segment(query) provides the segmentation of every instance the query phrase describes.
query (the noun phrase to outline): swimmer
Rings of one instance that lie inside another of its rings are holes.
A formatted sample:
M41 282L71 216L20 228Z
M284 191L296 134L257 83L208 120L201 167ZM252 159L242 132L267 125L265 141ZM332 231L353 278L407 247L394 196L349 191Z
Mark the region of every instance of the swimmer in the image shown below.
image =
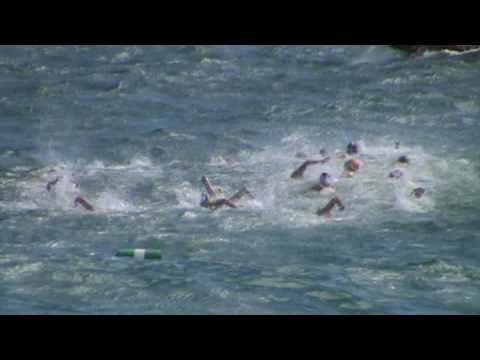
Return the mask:
M347 145L346 153L344 154L339 155L338 158L344 159L349 158L355 155L358 155L359 153L359 148L358 144L351 142Z
M404 155L402 156L401 156L396 160L396 164L399 165L409 165L410 161L409 157L405 155ZM398 179L404 176L404 172L402 170L398 169L396 169L389 174L389 177L392 178Z
M74 207L78 207L78 204L82 205L83 208L90 211L94 211L94 207L87 201L83 198L79 196L75 198L74 203ZM52 189L59 181L59 180L63 178L61 176L57 177L53 180L47 183L46 189L50 192ZM73 180L70 181L75 185L76 188L78 188L78 183Z
M238 192L228 199L224 197L218 198L218 194L223 194L223 190L220 188L214 189L209 180L206 176L202 176L201 180L206 189L206 193L203 193L200 204L201 207L208 208L214 210L226 206L232 208L237 208L235 203L239 201L244 195L248 195L252 198L254 197L248 189L244 187L238 191Z
M340 211L344 211L345 208L342 202L339 197L334 197L325 207L317 211L316 214L320 216L325 216L330 217L332 209L337 205L340 210Z
M290 177L293 179L298 179L303 178L304 174L306 170L309 166L319 164L323 164L329 161L331 157L328 157L321 160L309 160L305 161L302 165L293 172Z
M357 173L360 168L361 164L360 161L353 159L349 160L344 164L344 166L345 171L343 175L345 177L352 177Z
M396 141L398 142L395 142L395 148L397 151L400 147L400 142Z
M74 201L74 206L77 207L79 203L84 209L85 209L89 211L94 211L94 209L92 205L83 198L81 197L76 197Z
M415 188L410 195L411 196L413 195L418 199L422 198L426 191L424 188Z
M392 171L389 175L390 178L399 179L403 177L404 175L403 171L398 169L395 169L397 170Z
M319 178L319 182L308 190L320 192L327 189L331 190L334 193L335 189L332 184L331 180L331 176L327 173L322 173Z
M357 144L353 143L349 143L347 146L347 151L345 152L349 155L357 155L359 152L359 148Z
M53 180L48 182L46 186L47 191L49 191L50 192L55 185L59 182L59 180L63 179L63 177L62 176L58 176ZM78 188L78 183L76 180L72 179L69 181L75 186L73 187Z
M406 157L404 154L404 156L400 156L397 160L396 162L400 164L407 165L410 163L410 160L407 155Z

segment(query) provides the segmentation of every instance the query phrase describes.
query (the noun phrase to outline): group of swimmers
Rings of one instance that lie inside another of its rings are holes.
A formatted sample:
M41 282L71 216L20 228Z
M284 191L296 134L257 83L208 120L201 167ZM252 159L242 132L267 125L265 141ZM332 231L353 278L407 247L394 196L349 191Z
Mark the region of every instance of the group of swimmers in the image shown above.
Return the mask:
M236 204L245 194L252 198L252 194L247 188L243 188L230 198L225 197L221 188L214 188L207 177L203 176L201 180L206 190L202 195L200 206L214 210L226 206L232 208L237 208ZM355 143L348 143L346 153L338 156L346 160L342 177L351 178L357 174L362 166L362 162L358 159L359 155L359 146ZM333 185L332 176L326 172L322 172L319 177L316 183L307 190L310 191L328 193L334 193L335 189ZM305 160L290 176L290 178L296 180L304 178L304 174L308 168L314 165L319 165L327 163L331 158L327 156L320 160ZM334 196L325 206L315 213L320 216L331 216L331 211L337 206L341 212L346 208L342 201L338 196ZM410 195L420 199L427 191L423 188L415 188ZM390 178L399 179L404 176L404 172L399 169L395 169L389 175ZM407 166L410 162L408 156L403 155L398 158L396 163L400 165ZM326 156L325 149L320 151L321 156ZM397 141L394 148L398 149L400 145ZM297 154L297 157L305 157L305 154Z
M206 191L202 193L201 197L200 206L208 209L215 210L223 207L238 208L237 204L245 195L253 200L254 196L246 187L241 188L237 193L230 197L226 197L222 188L213 186L207 176L202 176L201 181ZM345 159L343 177L350 178L354 177L360 170L362 163L359 159L359 146L355 143L348 143L345 154L338 155L339 158ZM306 171L311 166L324 164L331 160L324 149L319 152L324 158L320 160L305 160L290 176L291 179L296 180L303 179ZM308 189L308 191L327 193L335 193L335 188L332 180L332 176L326 172L322 172L315 184ZM330 216L333 209L337 206L341 212L346 208L342 201L338 196L334 196L325 206L315 213L320 216ZM76 196L73 203L76 208L79 205L88 211L95 211L95 208L84 198L80 196ZM404 175L404 171L400 169L394 169L388 176L393 179L401 179ZM396 164L403 166L408 166L410 162L409 156L403 155L397 159ZM425 194L426 190L420 187L412 190L411 195L419 199ZM62 177L58 177L47 183L46 188L49 193ZM79 184L73 180L71 181L77 189ZM297 157L306 157L306 154L297 154ZM398 149L400 144L396 143L394 148Z

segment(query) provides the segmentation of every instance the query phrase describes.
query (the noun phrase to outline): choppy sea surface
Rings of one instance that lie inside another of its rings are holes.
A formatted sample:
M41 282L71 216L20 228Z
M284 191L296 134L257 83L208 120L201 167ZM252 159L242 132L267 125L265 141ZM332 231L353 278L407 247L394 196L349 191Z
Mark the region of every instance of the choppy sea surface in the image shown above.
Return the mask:
M412 59L385 46L0 46L0 314L480 314L480 121L480 53L439 52ZM240 200L239 208L213 211L199 207L203 174L229 195L246 185L256 196ZM337 177L337 193L347 208L342 212L334 210L330 219L314 213L328 202L330 195L309 195L304 192L324 170ZM360 144L363 165L357 177L341 178L343 160L336 157L351 140ZM330 162L309 168L303 181L290 180L290 173L307 158L319 159L321 148L333 157ZM121 248L156 249L162 251L162 260L140 260L114 257ZM403 179L387 178L400 154L411 158ZM80 194L97 208L93 213L73 205L73 199ZM415 186L427 189L422 200L409 196ZM63 176L50 193L45 185L58 176Z

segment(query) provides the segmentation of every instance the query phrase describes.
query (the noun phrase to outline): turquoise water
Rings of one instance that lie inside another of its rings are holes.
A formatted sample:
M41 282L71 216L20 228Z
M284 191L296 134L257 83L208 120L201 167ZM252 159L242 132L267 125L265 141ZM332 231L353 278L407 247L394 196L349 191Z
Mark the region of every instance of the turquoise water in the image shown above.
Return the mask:
M430 53L415 60L384 46L0 46L0 314L478 314L480 310L480 196L478 140L480 133L480 53L459 54L450 52ZM304 161L296 156L300 151L317 159L322 148L332 155L343 150L349 141L360 142L364 165L355 179L340 179L343 161L338 159L308 170L305 181L290 181L289 174ZM199 207L202 175L207 175L229 195L246 184L256 195L255 200L242 200L239 209L212 212ZM339 178L337 193L345 203L345 212L334 211L331 218L320 218L314 213L328 202L329 196L304 196L303 191L324 170ZM113 256L119 248L149 248L162 250L162 261L140 261ZM404 179L395 181L387 177L397 156L406 154L412 159ZM81 193L99 210L90 213L73 206L73 198ZM407 195L416 185L427 188L426 196L418 201ZM60 174L64 177L50 194L44 186ZM76 189L69 180L78 181Z

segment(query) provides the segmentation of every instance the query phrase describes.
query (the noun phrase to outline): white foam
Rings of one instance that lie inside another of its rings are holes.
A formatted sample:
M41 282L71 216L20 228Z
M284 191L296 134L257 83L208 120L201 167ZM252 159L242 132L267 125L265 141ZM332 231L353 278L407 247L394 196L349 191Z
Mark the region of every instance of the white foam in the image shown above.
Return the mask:
M321 138L327 143L317 142L316 134L304 134L300 131L285 136L282 140L259 151L243 151L237 156L234 164L228 162L219 155L213 155L208 165L220 166L214 171L221 177L227 196L245 184L256 196L252 201L246 197L239 201L239 211L218 211L210 215L222 220L224 228L234 231L242 231L256 227L278 225L293 227L309 227L325 224L367 222L383 221L399 214L432 213L437 210L437 204L443 196L456 197L467 191L480 191L478 175L468 159L456 159L454 154L448 155L430 152L419 146L400 145L400 149L395 149L393 139L379 139L375 141L358 141L361 150L359 157L363 164L358 174L351 179L342 178L344 160L334 157L326 164L312 166L307 171L303 180L290 180L290 174L305 160L295 158L295 153L301 149L309 158L320 159L319 148L326 148L331 155L335 147L335 139ZM60 161L33 173L29 177L16 182L21 197L14 203L1 202L4 207L55 209L85 213L81 207L73 209L73 199L77 196L83 196L97 209L103 212L131 212L142 208L141 198L134 207L123 190L135 181L147 178L157 179L162 172L162 167L153 167L150 158L137 154L126 164L111 166L99 160L83 165ZM162 191L175 195L177 202L174 207L187 210L182 217L193 220L198 214L201 192L205 190L199 182L190 181L167 183ZM327 172L337 179L335 194L306 192L322 172ZM327 204L332 196L339 196L345 204L346 212L332 211L332 218L319 217L314 213ZM94 184L95 188L76 188L72 182L74 170L79 168L84 171L79 174L86 179L101 180ZM409 166L400 166L394 162L401 155L407 155L412 159ZM427 190L423 198L418 199L410 194L415 187L423 187ZM405 174L401 179L392 179L387 176L399 166ZM50 193L46 191L46 183L58 176L63 176ZM57 158L52 151L50 159ZM232 171L239 176L231 177ZM452 172L462 176L451 176ZM171 175L182 178L178 173ZM237 183L229 183L230 178Z
M480 50L480 49L472 49L464 51L458 51L446 49L444 50L442 50L442 52L451 56L457 56L469 54L479 52Z
M187 219L193 219L197 218L197 216L194 212L188 211L187 211L181 216Z
M254 210L264 210L265 208L265 206L261 201L253 199L254 200L249 200L244 203L243 206L243 207Z
M468 167L469 162L464 159L456 160L452 157L430 154L420 146L407 146L401 143L399 149L395 149L395 141L388 139L381 139L375 143L360 141L361 152L359 156L363 164L358 174L352 179L341 178L344 160L334 158L326 164L312 167L307 170L304 180L293 180L289 178L292 171L301 164L303 160L294 158L292 149L298 149L300 143L308 158L320 157L317 153L318 146L311 146L312 141L297 132L284 137L278 146L270 146L259 152L244 152L239 158L237 168L247 170L254 166L258 173L245 181L256 194L256 203L245 201L240 204L250 210L260 211L259 217L243 223L235 222L228 224L227 228L240 230L242 226L250 227L267 223L282 224L293 227L312 226L316 224L342 222L372 222L381 221L399 211L409 214L418 213L431 213L436 211L437 198L444 193L441 189L446 189L453 185L449 173L460 172L468 177L457 177L474 184L476 176L475 170ZM304 195L305 190L313 183L324 170L339 178L336 194L344 201L346 208L345 213L334 209L330 219L316 216L315 211L325 206L332 194L312 194ZM415 187L426 187L426 193L420 200L410 194ZM392 179L387 176L398 166L406 174L400 179ZM412 159L409 166L396 165L396 161L400 155L407 155Z
M178 188L173 189L178 203L177 208L184 208L189 209L196 208L199 206L201 195L200 189L196 190L191 184L187 182L182 182Z
M228 165L228 162L221 156L214 156L209 160L208 165L213 166L221 166Z
M152 163L151 159L145 156L138 155L136 156L130 160L129 165L130 168L147 168L152 167Z
M471 100L473 101L468 101L456 102L455 105L462 113L468 114L472 114L480 112L480 103L479 105L478 101L475 101Z
M168 134L172 137L182 139L189 140L191 141L196 139L196 136L189 135L187 134L172 132L171 132Z
M376 46L368 46L364 52L359 56L352 61L352 65L356 65L372 63L377 63L383 61L384 61L392 56Z
M116 54L115 55L112 60L112 63L121 63L127 61L129 58L130 60L131 55L128 51L124 51Z
M95 207L104 212L126 212L132 209L129 204L126 200L121 198L118 194L112 191L106 191L101 193L99 197L90 200L95 202Z
M48 209L52 210L56 209L65 211L84 212L82 207L75 208L74 204L74 200L77 196L81 196L91 203L98 212L127 211L131 211L132 207L123 196L121 191L114 188L101 189L95 194L91 194L78 186L78 182L85 179L94 178L99 174L105 175L112 168L105 165L102 161L97 160L81 167L77 164L65 162L56 163L30 173L30 177L17 181L16 185L19 189L20 198L11 206L18 208L32 207ZM148 159L138 158L132 160L137 165L130 167L133 170L137 169L139 165L149 166ZM47 191L47 183L55 180L58 177L58 182L51 186L51 190ZM53 152L48 156L51 158L57 158ZM80 173L76 171L79 167L82 171ZM128 173L124 175L128 179Z

